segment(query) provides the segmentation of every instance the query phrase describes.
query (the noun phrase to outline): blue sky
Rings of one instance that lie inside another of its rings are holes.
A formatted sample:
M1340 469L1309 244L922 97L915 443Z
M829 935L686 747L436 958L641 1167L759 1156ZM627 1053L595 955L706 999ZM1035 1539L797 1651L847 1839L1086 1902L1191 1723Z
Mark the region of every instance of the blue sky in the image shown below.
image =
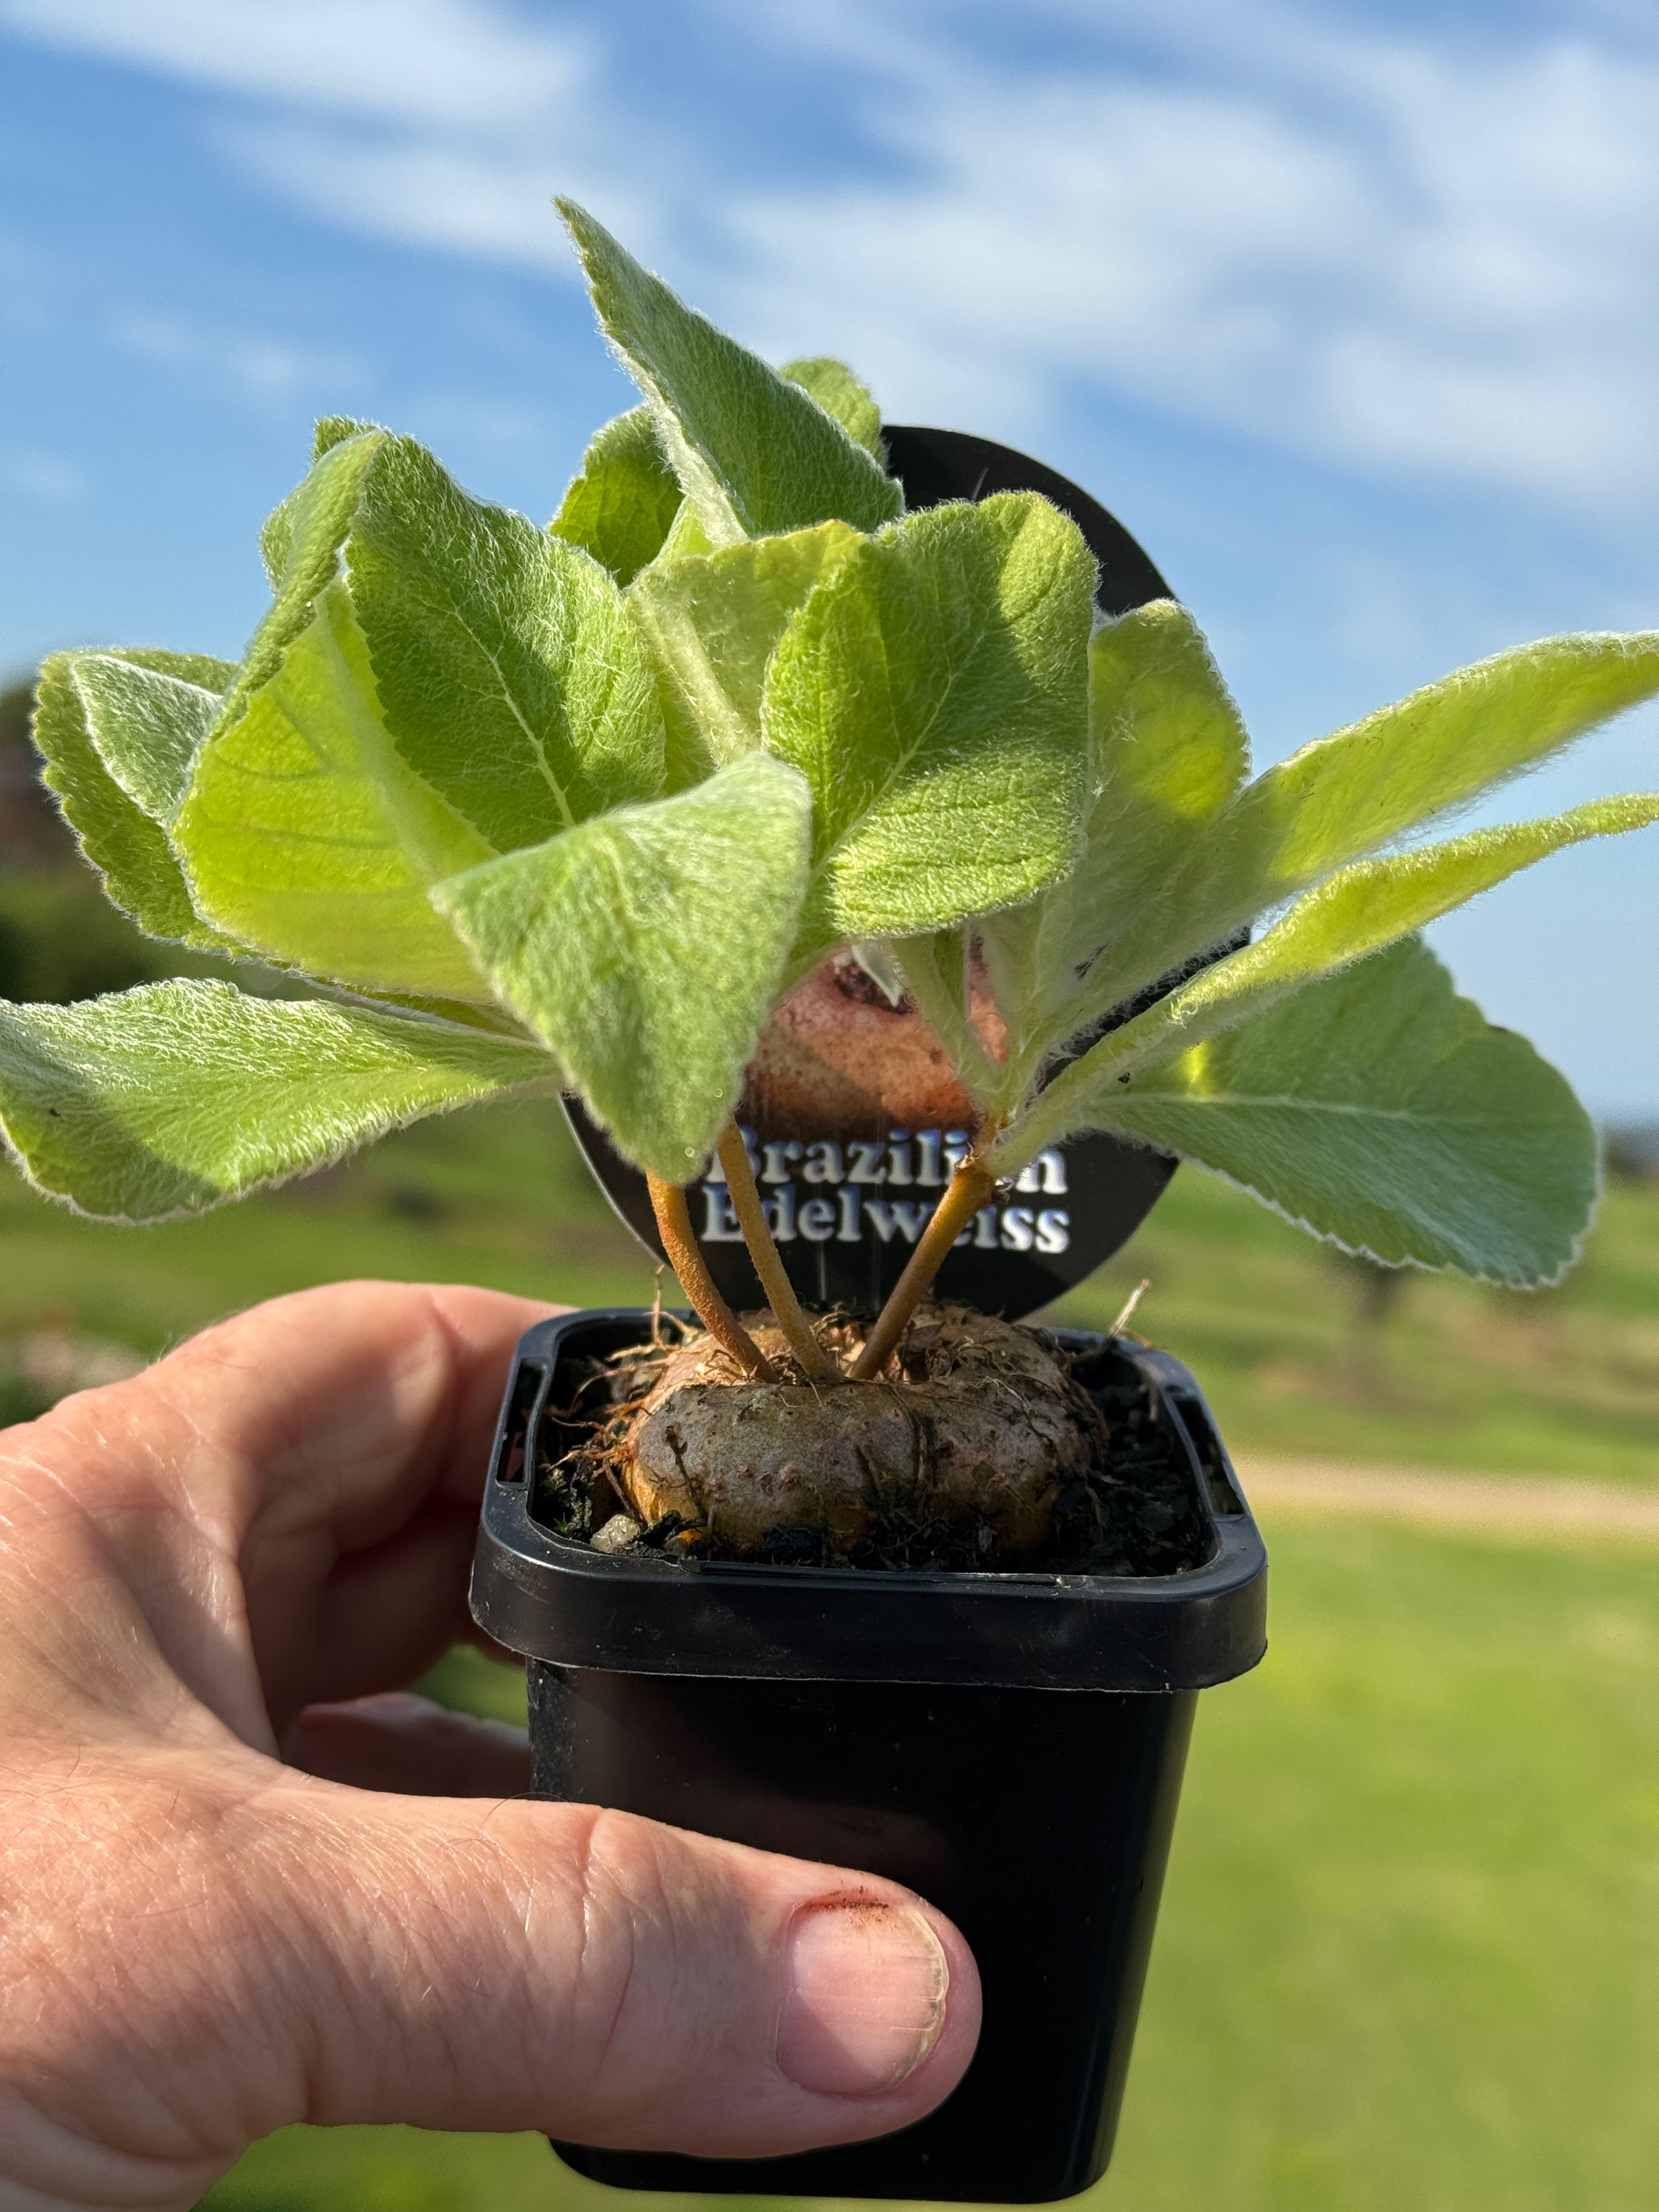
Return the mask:
M1659 13L1644 0L1307 5L1258 0L684 0L606 8L492 0L0 0L0 670L69 641L161 643L235 654L263 604L256 523L301 471L314 414L367 414L425 438L473 489L542 516L554 507L590 428L628 396L599 344L548 200L556 189L581 197L694 301L769 354L838 351L870 379L890 417L976 428L1042 454L1119 512L1207 627L1267 759L1458 663L1547 630L1659 624ZM1439 927L1435 939L1488 1014L1534 1035L1606 1114L1659 1116L1659 833L1564 855ZM1656 782L1659 716L1638 714L1505 800L1509 815Z

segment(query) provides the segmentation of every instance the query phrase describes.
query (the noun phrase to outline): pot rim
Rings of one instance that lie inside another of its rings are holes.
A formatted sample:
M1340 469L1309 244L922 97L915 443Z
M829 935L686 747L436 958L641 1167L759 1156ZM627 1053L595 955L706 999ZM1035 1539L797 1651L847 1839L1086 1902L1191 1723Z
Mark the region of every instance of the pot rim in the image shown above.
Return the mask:
M1195 1503L1214 1540L1204 1565L1167 1576L1131 1577L1017 1570L863 1570L732 1561L671 1561L652 1553L604 1554L547 1530L532 1516L529 1468L561 1358L579 1333L587 1351L617 1351L649 1335L650 1310L619 1308L571 1312L534 1325L520 1340L507 1382L485 1486L470 1597L475 1620L507 1648L555 1665L635 1673L757 1679L925 1682L1158 1694L1208 1686L1249 1670L1266 1650L1266 1549L1196 1381L1180 1361L1132 1339L1054 1330L1069 1348L1111 1348L1141 1372L1187 1455Z

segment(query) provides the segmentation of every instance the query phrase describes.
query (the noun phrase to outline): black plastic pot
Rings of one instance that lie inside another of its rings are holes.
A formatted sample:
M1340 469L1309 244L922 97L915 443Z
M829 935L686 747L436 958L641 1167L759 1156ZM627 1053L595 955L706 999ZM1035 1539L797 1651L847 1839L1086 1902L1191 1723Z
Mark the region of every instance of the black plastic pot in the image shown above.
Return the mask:
M621 1808L732 1840L868 1870L912 1886L952 1917L974 1949L984 1986L984 2033L968 2075L944 2106L914 2127L873 2142L742 2162L557 2146L576 2171L610 2185L648 2190L1022 2203L1064 2198L1098 2179L1110 2154L1197 1690L1247 1671L1265 1650L1265 1553L1200 1394L1186 1368L1127 1339L1063 1338L1089 1357L1081 1380L1137 1377L1185 1473L1204 1563L1169 1577L874 1571L672 1561L647 1552L605 1556L553 1534L537 1519L538 1470L580 1440L557 1409L573 1403L578 1362L642 1341L650 1316L625 1311L574 1315L537 1326L520 1340L489 1477L472 1586L473 1613L489 1633L528 1658L536 1796Z

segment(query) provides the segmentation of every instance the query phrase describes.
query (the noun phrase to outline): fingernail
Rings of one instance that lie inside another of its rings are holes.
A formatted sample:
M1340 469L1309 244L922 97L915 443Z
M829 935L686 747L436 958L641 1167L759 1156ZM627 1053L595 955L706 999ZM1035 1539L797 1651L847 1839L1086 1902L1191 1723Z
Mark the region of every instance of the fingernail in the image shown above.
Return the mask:
M803 2088L823 2094L853 2095L884 2092L904 2080L932 2051L944 2024L949 1977L945 1953L927 1921L914 1909L850 1899L807 1905L797 1911L787 1934L775 2052L779 2069Z

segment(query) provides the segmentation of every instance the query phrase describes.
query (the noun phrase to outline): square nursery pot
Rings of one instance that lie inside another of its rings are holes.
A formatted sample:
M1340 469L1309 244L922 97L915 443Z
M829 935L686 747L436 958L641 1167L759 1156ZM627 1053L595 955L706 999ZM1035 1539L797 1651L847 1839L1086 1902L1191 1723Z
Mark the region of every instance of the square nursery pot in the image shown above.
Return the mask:
M740 1843L870 1871L912 1887L951 1916L975 1953L985 1994L982 2039L963 2083L933 2115L884 2139L783 2157L729 2160L557 2145L578 2172L618 2187L695 2192L1037 2203L1074 2195L1101 2176L1112 2146L1197 1692L1251 1668L1265 1650L1265 1552L1200 1391L1184 1366L1128 1339L1061 1334L1091 1392L1135 1393L1139 1436L1165 1453L1193 1565L1164 1575L884 1571L677 1560L641 1549L606 1556L538 1521L538 1473L581 1441L582 1428L561 1417L585 1365L648 1338L648 1313L579 1313L538 1324L520 1340L488 1480L472 1585L472 1611L486 1632L527 1659L535 1796L615 1808Z

